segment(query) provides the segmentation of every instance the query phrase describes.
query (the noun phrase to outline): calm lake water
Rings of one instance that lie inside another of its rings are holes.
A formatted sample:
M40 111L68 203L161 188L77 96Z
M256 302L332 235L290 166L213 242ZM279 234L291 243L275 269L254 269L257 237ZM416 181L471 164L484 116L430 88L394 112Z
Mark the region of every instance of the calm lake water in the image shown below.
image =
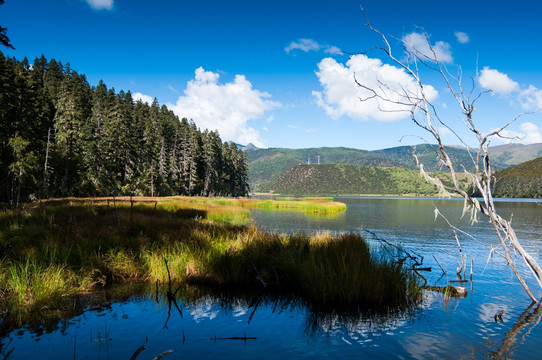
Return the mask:
M459 238L463 251L468 257L467 276L471 270L471 256L474 260L472 283L467 283L468 297L445 299L441 294L428 292L419 308L408 312L347 314L307 307L295 300L259 294L238 294L210 292L202 289L184 289L176 307L170 304L161 292L155 293L153 286L133 284L132 297L117 301L112 294L110 307L95 309L83 306L70 317L59 322L48 320L49 311L44 308L38 325L29 325L16 329L0 322L0 360L9 352L9 359L129 359L140 346L146 346L137 359L151 359L167 350L174 350L164 359L264 358L268 359L307 358L457 359L462 358L542 358L542 308L532 307L529 299L502 258L490 251L483 243L500 251L500 247L489 223L484 219L471 225L466 217L461 219L462 201L455 200L388 198L337 198L347 204L347 211L332 217L307 216L303 213L253 210L252 217L259 227L272 231L284 232L301 231L361 232L371 239L368 230L423 257L423 266L432 268L431 272L424 273L430 284L446 285L447 281L454 279L459 257L457 244L452 231L445 221L433 218L435 206L455 225L474 236L476 240L461 234ZM512 219L519 239L529 252L541 263L542 227L542 206L533 201L516 200L498 202L501 215ZM518 256L516 264L528 280L536 297L542 299L542 292ZM494 315L503 310L502 321ZM444 276L436 260L448 273Z

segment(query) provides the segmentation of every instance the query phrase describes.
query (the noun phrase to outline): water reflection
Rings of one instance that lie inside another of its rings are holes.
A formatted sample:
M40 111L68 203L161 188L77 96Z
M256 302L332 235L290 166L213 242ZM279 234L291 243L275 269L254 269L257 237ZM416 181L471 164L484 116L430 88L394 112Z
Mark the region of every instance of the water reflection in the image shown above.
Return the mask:
M542 306L533 302L530 306L526 308L516 321L506 333L503 342L496 351L489 352L488 357L496 359L511 358L514 354L515 350L521 345L538 325L542 318Z
M70 300L63 318L60 309L48 312L44 310L26 318L18 314L7 316L1 324L0 359L20 359L30 357L38 351L43 359L63 357L89 358L128 358L137 351L153 356L170 350L188 357L209 358L261 358L302 357L323 358L334 354L346 357L363 354L373 358L398 357L420 359L439 357L479 356L483 354L492 358L514 358L522 344L532 337L539 338L540 330L536 328L542 317L542 307L530 305L522 313L506 298L480 304L477 318L467 327L454 326L464 318L468 299L451 298L439 293L427 292L422 307L413 309L384 309L377 311L360 308L329 308L315 306L297 297L259 291L245 292L185 286L180 288L175 299L178 310L167 295L167 287L155 289L153 284L140 283L114 289L91 299ZM494 315L504 310L503 321L494 322ZM479 336L485 341L472 342ZM510 319L517 318L513 325Z
M329 351L329 346L342 353L346 348L356 344L366 347L376 345L382 334L392 335L413 318L416 312L387 309L377 311L358 308L341 309L335 308L315 307L295 296L286 296L273 293L231 291L185 286L181 287L175 300L179 308L177 312L165 286L156 291L151 284L131 284L125 292L132 296L125 298L118 287L111 292L105 292L98 298L66 302L64 317L59 309L44 322L45 313L13 314L7 317L1 328L0 359L13 359L26 358L39 351L43 359L65 357L127 358L139 351L155 355L166 350L183 351L183 357L201 357L202 348L210 352L204 358L215 358L218 353L233 354L240 349L233 340L244 342L259 340L253 345L244 344L243 357L250 358L271 352L267 358L275 358L277 354L298 356L307 353L319 358ZM312 348L315 344L319 352L314 353ZM209 348L209 340L217 344Z
M466 298L451 298L439 293L427 292L420 308L405 310L389 309L378 312L365 309L343 309L315 307L296 297L256 291L250 293L193 287L181 287L175 297L178 308L167 297L167 285L156 289L155 284L130 284L127 292L115 288L101 295L65 299L65 303L42 309L31 314L3 313L0 309L0 359L50 358L129 358L145 344L139 358L150 358L167 350L175 351L169 357L208 359L227 358L245 359L256 358L395 358L416 359L439 358L537 358L542 356L542 329L538 325L542 317L540 307L532 306L503 260L497 257L488 258L488 249L467 238L460 238L464 253L475 258L473 276L468 285L469 293ZM369 228L379 236L414 251L416 258L423 257L423 266L431 267L433 271L424 273L430 285L446 286L458 265L458 249L449 228L442 220L434 221L433 212L435 203L450 221L473 234L480 240L491 244L495 239L489 224L482 222L473 225L460 217L462 202L433 199L346 199L348 210L336 218L308 217L303 214L254 211L253 216L258 225L272 231L302 231L359 232ZM532 203L503 203L498 204L506 219L512 217L518 234L527 249L540 261L542 222L542 207ZM536 296L542 297L542 293L535 285ZM494 316L503 310L502 321ZM444 276L436 260L448 273Z

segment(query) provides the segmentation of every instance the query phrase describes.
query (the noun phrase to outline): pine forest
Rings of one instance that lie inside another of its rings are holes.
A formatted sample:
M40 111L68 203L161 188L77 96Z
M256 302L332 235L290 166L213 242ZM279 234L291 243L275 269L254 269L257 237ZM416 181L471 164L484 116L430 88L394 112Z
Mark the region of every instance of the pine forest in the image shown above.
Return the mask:
M19 202L54 197L72 197L134 195L156 196L179 195L202 195L243 196L248 193L248 168L245 154L235 143L223 142L216 131L200 131L192 121L181 119L164 105L160 106L156 100L150 105L134 99L129 91L116 92L102 81L96 86L90 86L84 74L79 74L66 63L46 59L43 55L31 64L26 58L21 61L4 56L0 51L0 201L9 203L16 207Z

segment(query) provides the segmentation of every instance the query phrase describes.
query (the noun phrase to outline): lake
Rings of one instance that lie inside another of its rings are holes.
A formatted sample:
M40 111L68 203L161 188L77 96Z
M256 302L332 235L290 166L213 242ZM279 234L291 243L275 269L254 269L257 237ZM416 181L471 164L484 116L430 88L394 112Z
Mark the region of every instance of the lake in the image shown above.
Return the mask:
M423 267L431 267L432 271L423 273L430 285L446 285L448 280L454 280L459 258L458 246L452 230L443 219L434 217L435 206L444 214L449 222L476 237L458 234L463 253L467 255L467 278L472 270L472 282L467 282L468 295L463 298L446 298L441 293L426 292L423 302L418 308L406 311L347 313L337 309L316 309L293 298L286 298L263 293L229 293L199 288L183 288L177 304L168 302L163 289L156 290L153 284L130 283L129 296L111 292L106 295L110 302L106 307L92 308L92 298L73 299L74 314L58 322L53 315L55 309L44 309L36 314L36 322L18 328L8 321L0 322L0 358L19 359L39 358L44 359L129 359L141 346L145 345L137 359L151 359L167 350L173 350L165 359L265 358L270 359L297 358L391 358L406 359L507 357L517 359L542 357L542 308L534 307L506 263L498 254L500 246L490 224L482 217L478 223L470 223L467 215L461 219L463 202L459 200L342 197L336 200L347 203L347 211L333 216L311 216L298 212L251 210L253 219L260 228L285 233L302 231L361 232L377 247L375 235L423 257ZM542 207L536 201L520 200L498 201L499 214L512 219L518 237L526 249L541 263ZM527 280L537 298L542 298L542 292L520 258L516 256L516 264ZM503 310L502 318L494 316Z

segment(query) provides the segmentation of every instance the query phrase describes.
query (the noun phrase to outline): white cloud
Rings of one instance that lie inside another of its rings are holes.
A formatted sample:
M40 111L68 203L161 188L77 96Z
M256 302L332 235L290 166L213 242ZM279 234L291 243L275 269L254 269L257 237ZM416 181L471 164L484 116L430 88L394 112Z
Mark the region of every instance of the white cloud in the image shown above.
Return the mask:
M315 40L309 39L300 39L296 42L291 42L284 50L288 53L293 50L297 49L305 52L312 51L317 51L321 49L321 45L317 42Z
M252 88L252 84L242 75L236 75L233 81L225 84L219 83L220 74L204 70L201 66L195 72L195 78L187 83L187 87L184 91L184 96L179 97L176 104L167 104L168 108L172 109L178 116L193 119L198 126L203 129L217 130L223 140L237 142L243 144L252 143L259 147L263 146L258 131L248 125L248 121L264 117L266 112L280 105L280 104L267 99L271 97L269 93L256 90Z
M338 47L329 45L323 45L312 39L303 38L296 41L291 42L285 49L286 53L289 53L294 50L300 50L304 52L324 50L326 53L333 54L342 54L341 50Z
M178 90L174 88L171 84L168 84L167 88L171 91L175 93L178 93Z
M313 91L318 105L325 109L326 113L334 119L344 115L357 119L364 120L375 119L379 121L393 121L406 117L412 107L391 103L374 98L363 101L359 99L367 99L374 94L356 84L355 79L360 83L376 91L381 95L393 101L406 101L398 95L406 92L412 95L417 94L419 90L415 80L402 69L382 63L379 59L373 59L363 55L356 55L351 57L345 65L339 63L331 58L325 58L318 65L319 70L316 74L323 88L322 92ZM427 99L431 101L437 98L438 93L431 85L424 86ZM380 84L385 84L390 88L385 88Z
M292 125L293 124L288 124L287 127L293 129L298 129L298 126Z
M453 59L451 51L451 46L445 42L439 41L432 45L428 41L428 40L424 34L416 33L406 34L402 39L403 43L408 51L418 56L424 60L437 60L443 63L453 63Z
M138 92L137 92L131 95L133 96L134 101L140 101L144 103L146 103L150 105L153 103L154 99L154 98L148 95L143 94Z
M262 129L262 130L267 132L269 129L268 128L264 126Z
M305 133L311 133L315 132L315 129L309 128L305 130Z
M331 54L334 55L341 55L342 53L341 49L335 46L327 46L325 49L325 53Z
M508 77L508 75L500 72L497 70L491 69L487 66L482 69L480 77L478 79L480 86L486 89L491 90L495 93L501 95L507 95L511 93L519 90L519 84Z
M542 109L542 90L541 90L531 85L526 89L522 90L519 95L519 99L523 108L526 110L538 110Z
M464 32L457 31L454 33L458 42L462 44L468 43L470 40L468 34L467 34Z
M110 10L112 9L114 4L114 0L85 0L92 8L97 10L101 10L105 9L106 10Z
M541 129L535 124L531 122L525 122L520 125L520 131L514 131L506 129L501 132L502 135L507 138L503 138L495 137L494 139L500 142L505 143L518 143L527 144L538 143L542 143L542 138ZM494 131L498 129L494 129Z

